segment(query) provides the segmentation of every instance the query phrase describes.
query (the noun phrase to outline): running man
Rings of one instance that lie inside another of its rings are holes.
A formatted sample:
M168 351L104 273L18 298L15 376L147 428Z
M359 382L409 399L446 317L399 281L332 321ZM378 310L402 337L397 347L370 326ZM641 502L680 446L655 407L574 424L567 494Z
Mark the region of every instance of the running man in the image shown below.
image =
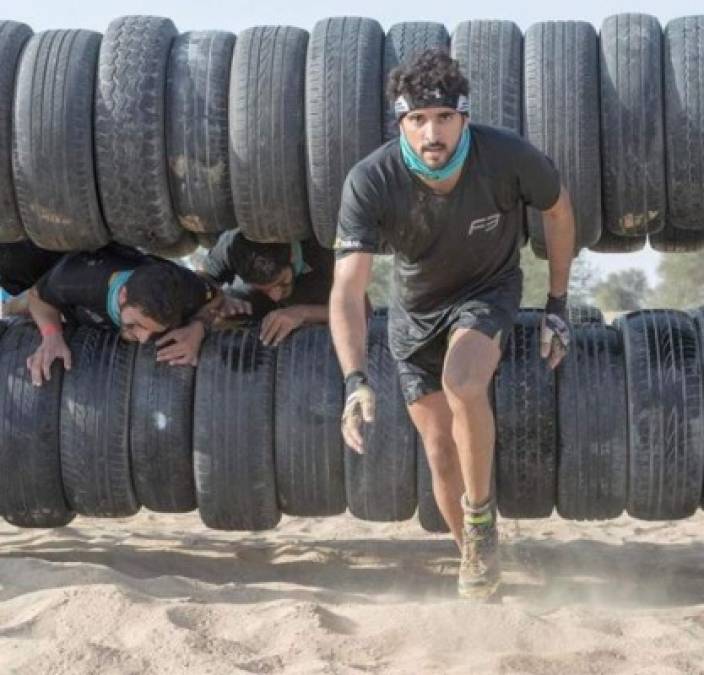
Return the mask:
M412 421L422 437L430 465L435 499L460 549L459 595L485 600L495 594L500 582L497 527L493 517L491 479L496 430L488 390L521 301L522 283L519 255L523 237L523 207L527 204L543 212L550 273L549 289L541 333L541 354L554 369L566 353L570 341L565 306L575 235L571 202L551 161L528 142L508 131L468 122L469 85L457 62L440 50L429 50L391 72L386 89L400 127L400 139L386 143L352 168L344 185L338 225L335 273L330 305L332 335L345 378L346 400L341 429L348 446L363 453L362 424L373 422L374 394L367 382L365 367L366 332L364 294L370 279L373 253L384 240L394 252L394 281L389 311L389 345L398 366L401 386Z

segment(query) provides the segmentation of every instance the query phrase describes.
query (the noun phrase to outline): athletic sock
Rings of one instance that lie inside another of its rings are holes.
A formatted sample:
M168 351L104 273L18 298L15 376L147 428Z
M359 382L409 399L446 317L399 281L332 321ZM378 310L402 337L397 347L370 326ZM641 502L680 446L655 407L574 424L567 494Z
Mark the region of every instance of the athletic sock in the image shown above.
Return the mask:
M464 513L464 521L465 525L488 525L493 523L493 516L491 506L491 499L489 499L482 505L477 507L470 505L465 494L462 497L462 505Z

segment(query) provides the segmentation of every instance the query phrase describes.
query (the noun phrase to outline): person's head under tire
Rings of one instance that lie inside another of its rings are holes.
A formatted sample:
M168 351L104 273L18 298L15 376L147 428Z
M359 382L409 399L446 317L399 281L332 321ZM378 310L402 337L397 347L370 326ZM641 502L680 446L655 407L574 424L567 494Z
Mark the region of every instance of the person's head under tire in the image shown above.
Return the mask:
M119 292L118 298L121 325L120 332L122 339L145 343L156 335L178 327L184 322L184 311L182 279L177 269L171 263L153 262L136 268Z
M233 255L233 265L238 275L243 281L266 295L274 302L278 302L287 298L293 293L295 277L292 261L292 248L290 244L282 243L263 243L250 241L238 232L232 247Z
M403 63L390 72L386 89L387 98L394 107L402 138L402 147L405 140L417 157L429 169L441 173L424 176L432 180L443 180L442 169L448 166L455 156L468 124L468 105L469 83L461 71L458 62L450 57L445 50L435 48L424 51L407 63Z

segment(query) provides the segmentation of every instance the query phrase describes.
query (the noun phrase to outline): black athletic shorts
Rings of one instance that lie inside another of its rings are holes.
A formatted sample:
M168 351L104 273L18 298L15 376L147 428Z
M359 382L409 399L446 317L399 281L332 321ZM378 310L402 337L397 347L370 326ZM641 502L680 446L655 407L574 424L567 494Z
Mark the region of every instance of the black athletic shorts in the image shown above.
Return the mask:
M519 309L522 289L522 279L520 275L509 283L496 288L488 289L484 292L455 306L452 311L450 320L438 334L420 348L405 359L397 361L401 388L406 404L409 405L427 395L442 389L442 369L450 338L454 330L458 328L474 329L492 339L501 331L501 349L503 350Z

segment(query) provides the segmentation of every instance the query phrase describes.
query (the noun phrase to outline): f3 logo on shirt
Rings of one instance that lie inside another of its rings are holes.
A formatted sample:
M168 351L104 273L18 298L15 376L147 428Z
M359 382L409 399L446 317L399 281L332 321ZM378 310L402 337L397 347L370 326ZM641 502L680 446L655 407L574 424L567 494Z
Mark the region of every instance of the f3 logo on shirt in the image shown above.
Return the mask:
M501 215L500 213L496 213L489 216L481 218L471 221L468 230L467 237L471 237L473 233L479 231L489 232L495 229L498 225L500 221Z

